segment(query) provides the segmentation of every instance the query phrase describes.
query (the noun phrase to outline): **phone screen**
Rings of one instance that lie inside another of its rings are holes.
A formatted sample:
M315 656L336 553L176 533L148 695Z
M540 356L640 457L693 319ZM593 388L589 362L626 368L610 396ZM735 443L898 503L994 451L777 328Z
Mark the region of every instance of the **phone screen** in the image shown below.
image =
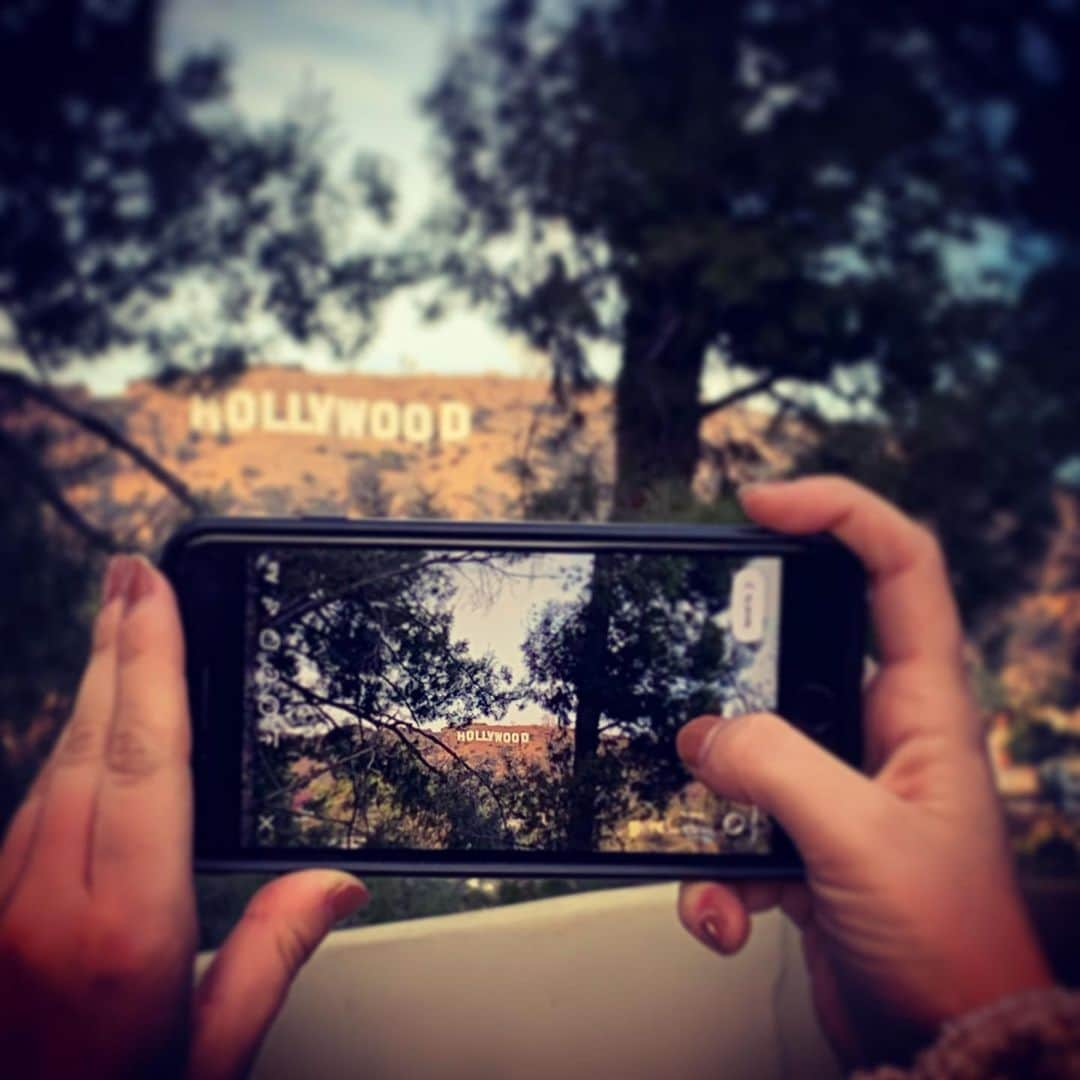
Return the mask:
M387 546L270 546L248 548L245 558L244 680L241 755L240 843L245 849L320 849L365 851L578 852L771 855L777 838L773 822L755 807L715 797L689 775L675 753L675 735L688 718L708 712L730 715L776 707L778 698L782 559L693 551L643 551Z

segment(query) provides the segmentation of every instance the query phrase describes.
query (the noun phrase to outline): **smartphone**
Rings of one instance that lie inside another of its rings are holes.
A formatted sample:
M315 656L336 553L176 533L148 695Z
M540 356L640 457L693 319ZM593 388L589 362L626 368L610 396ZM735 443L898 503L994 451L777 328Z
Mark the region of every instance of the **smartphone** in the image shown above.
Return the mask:
M866 619L864 574L854 557L828 537L792 538L752 527L512 524L304 519L203 519L184 527L167 545L162 563L177 592L185 631L192 722L196 866L208 870L273 870L324 864L365 872L484 876L763 877L799 875L802 866L791 840L761 808L717 797L689 775L675 752L676 733L695 714L775 710L848 762L860 759L860 688Z

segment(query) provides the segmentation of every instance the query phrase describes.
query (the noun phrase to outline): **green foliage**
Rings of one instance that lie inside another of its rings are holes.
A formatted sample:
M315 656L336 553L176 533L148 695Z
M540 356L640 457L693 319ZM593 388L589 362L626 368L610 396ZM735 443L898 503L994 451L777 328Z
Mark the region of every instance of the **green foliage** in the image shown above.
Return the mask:
M552 356L560 387L587 385L584 343L607 338L622 349L619 404L621 504L635 505L635 489L666 481L687 484L696 456L698 385L707 348L719 345L732 365L763 376L824 382L845 364L872 363L882 384L925 390L937 369L971 353L989 326L990 268L974 266L976 285L965 293L953 288L945 255L949 241L966 240L1009 183L1005 160L987 163L985 138L963 65L977 62L955 28L929 3L875 11L873 19L853 0L763 8L757 4L580 3L556 16L531 3L506 0L475 39L452 57L425 101L439 132L452 203L444 218L443 274L450 285ZM987 33L1005 30L970 13Z
M330 728L309 758L313 772L299 773L296 766L308 749L288 739L275 748L255 742L250 749L255 765L250 821L269 812L277 843L323 843L342 846L451 846L497 849L507 842L507 819L487 768L466 764L428 728L461 727L476 719L499 722L514 697L509 673L488 656L472 657L467 642L455 638L449 604L456 590L446 570L466 563L483 573L492 559L483 553L374 549L370 552L280 553L281 611L273 618L290 648L282 654L273 689L284 715ZM303 674L313 670L320 676L315 686ZM302 790L308 799L302 806L295 801Z
M1080 412L1080 386L1068 365L1046 365L1042 371L1021 361L1027 346L1016 342L1017 354L1007 363L954 365L950 376L933 389L917 396L898 393L889 397L887 423L837 423L823 433L798 464L799 471L841 472L859 479L933 525L949 555L955 587L968 620L976 631L1020 591L1034 587L1034 576L1051 530L1057 525L1052 499L1060 466L1077 448L1075 418Z
M535 478L527 464L513 459L507 466L508 471L516 469L523 493L523 516L529 520L593 521L605 517L603 510L610 502L609 485L602 480L595 454L590 452L571 452L568 458L562 454L556 475L546 487L538 488L532 486Z
M413 276L406 255L373 255L345 242L342 215L388 221L395 197L383 164L363 154L349 178L339 179L326 167L326 120L312 101L277 123L254 129L229 108L228 62L220 51L191 54L170 70L159 71L156 41L161 3L142 0L114 11L84 0L62 0L46 5L17 2L0 25L0 94L32 105L6 113L0 162L0 308L11 327L15 345L39 371L57 371L76 358L94 357L121 345L137 344L156 358L167 379L183 371L236 373L258 341L248 326L257 317L296 341L325 343L337 356L352 356L370 338L377 306L389 291ZM212 338L199 333L207 319L171 320L161 302L193 275L210 291L215 329Z
M1080 19L1075 5L997 6L920 2L869 9L857 0L776 4L583 1L555 11L534 3L506 0L446 65L424 103L438 130L449 195L433 243L447 291L484 308L553 358L557 389L588 386L587 344L609 340L622 354L616 392L616 514L623 517L689 516L691 478L699 461L700 381L709 349L805 426L809 448L799 469L833 469L866 481L935 525L945 542L965 609L977 623L1027 585L1051 524L1050 489L1080 461L1076 436L1077 253L1080 248L1077 159L1062 124L1077 90ZM581 514L577 478L568 475L533 499L543 517ZM1040 61L1025 49L1034 37L1046 45Z
M529 673L530 693L563 727L574 727L574 761L556 763L573 772L558 779L569 787L568 843L583 845L607 838L637 804L661 809L688 778L673 748L678 729L692 716L730 706L746 712L764 703L740 699L735 679L744 658L717 621L729 603L733 567L717 560L703 561L684 556L650 557L628 555L597 556L587 590L569 599L549 602L537 616L523 648Z
M520 645L528 674L518 679L455 631L459 603L498 606L506 601L502 585L533 569L509 553L373 549L368 552L274 552L275 605L258 629L278 631L283 643L269 670L255 673L255 692L273 694L274 714L289 718L286 731L251 722L246 728L247 783L243 831L258 843L295 847L560 850L567 847L621 849L628 822L662 817L689 780L674 750L675 733L690 715L729 708L745 711L763 704L737 679L753 651L732 641L723 623L730 596L732 565L680 555L645 557L622 554L566 562L557 572L561 596L532 611ZM458 754L451 732L475 724L498 726L516 708L539 707L558 724L537 741L537 753L485 756Z

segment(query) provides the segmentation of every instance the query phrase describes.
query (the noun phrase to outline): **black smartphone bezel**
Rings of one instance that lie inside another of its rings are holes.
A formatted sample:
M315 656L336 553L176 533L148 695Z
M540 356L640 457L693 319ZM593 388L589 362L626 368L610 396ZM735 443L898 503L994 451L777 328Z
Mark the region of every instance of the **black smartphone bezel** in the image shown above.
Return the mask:
M368 874L509 877L552 876L631 878L760 878L801 876L803 865L791 840L778 828L770 855L718 855L638 853L451 852L399 850L255 849L240 846L240 783L243 695L246 556L248 547L357 544L503 548L528 547L545 550L708 551L745 555L775 555L783 557L779 712L839 756L857 766L861 756L860 718L861 676L866 635L865 576L856 558L828 536L791 537L752 526L585 525L341 519L205 518L187 524L166 543L161 565L177 591L185 634L193 734L192 767L195 800L195 868L204 871L279 871L322 864Z

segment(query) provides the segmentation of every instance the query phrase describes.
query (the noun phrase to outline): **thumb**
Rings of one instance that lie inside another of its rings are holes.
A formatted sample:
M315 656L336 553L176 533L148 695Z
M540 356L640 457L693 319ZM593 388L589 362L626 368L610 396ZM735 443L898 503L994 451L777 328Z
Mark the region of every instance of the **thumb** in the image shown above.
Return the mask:
M868 820L877 820L876 809L889 797L886 791L775 714L759 713L732 718L702 715L681 728L677 740L678 753L692 773L716 795L759 806L778 821L799 849L810 870L849 853Z
M298 971L337 921L358 909L367 899L367 890L359 880L339 871L313 870L280 877L260 889L251 900L242 917L216 955L194 994L190 1075L194 1080L224 1080L246 1075L267 1030L277 1014Z

